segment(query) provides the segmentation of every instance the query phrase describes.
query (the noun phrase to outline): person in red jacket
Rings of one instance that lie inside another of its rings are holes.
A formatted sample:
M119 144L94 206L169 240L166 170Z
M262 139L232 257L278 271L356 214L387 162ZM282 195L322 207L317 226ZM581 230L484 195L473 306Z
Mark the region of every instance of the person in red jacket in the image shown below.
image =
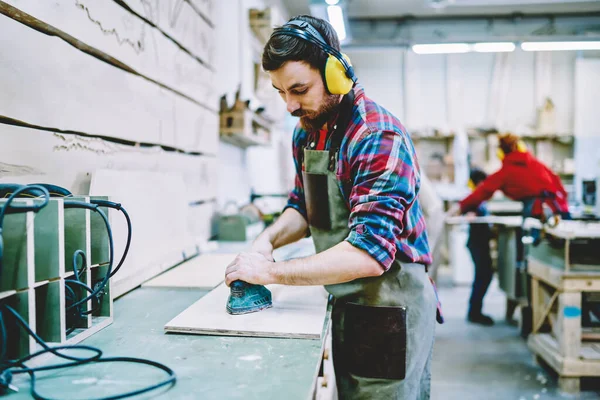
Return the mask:
M528 152L523 142L516 135L509 133L499 136L499 156L502 160L502 167L478 185L475 191L450 209L448 215L454 215L463 214L470 211L476 210L481 203L491 198L496 191L500 190L509 198L524 203L523 217L533 217L545 222L546 218L544 210L544 204L550 210L553 215L558 215L565 219L570 218L568 208L567 194L558 176L545 165Z

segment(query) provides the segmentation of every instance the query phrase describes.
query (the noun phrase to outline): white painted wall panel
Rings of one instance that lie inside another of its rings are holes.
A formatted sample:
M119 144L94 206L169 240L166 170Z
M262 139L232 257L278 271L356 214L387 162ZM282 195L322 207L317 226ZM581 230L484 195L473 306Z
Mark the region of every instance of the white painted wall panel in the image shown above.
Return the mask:
M89 134L113 137L138 142L146 142L178 147L188 151L202 151L205 144L207 153L215 153L217 140L215 130L216 114L202 108L188 100L141 78L118 69L78 50L59 39L44 35L7 17L0 15L3 33L0 37L0 76L4 77L0 82L0 114L33 124L66 130L74 130Z
M169 87L179 91L214 110L217 108L217 97L211 71L151 26L113 1L99 2L91 0L61 0L49 2L34 2L23 0L9 0L8 3L40 20L113 57L140 73ZM212 29L205 33L206 40L212 39ZM196 16L197 20L201 21L200 17Z
M138 148L116 144L93 138L86 138L73 135L56 134L49 132L0 124L0 182L30 183L39 182L53 183L66 188L77 194L88 194L90 189L90 181L93 172L98 169L110 169L122 171L135 171L162 172L179 175L186 185L182 195L189 202L212 199L217 196L217 158L210 156L196 156L164 151L159 148Z
M355 50L351 49L346 52L350 58L357 76L361 85L365 88L366 95L387 109L403 121L404 111L402 69L403 50L399 49L385 49L375 50L367 49Z
M124 0L123 2L134 11L156 25L163 31L175 39L197 56L210 65L213 65L216 48L213 33L214 28L210 26L208 21L213 24L212 16L215 0L190 1L170 0Z

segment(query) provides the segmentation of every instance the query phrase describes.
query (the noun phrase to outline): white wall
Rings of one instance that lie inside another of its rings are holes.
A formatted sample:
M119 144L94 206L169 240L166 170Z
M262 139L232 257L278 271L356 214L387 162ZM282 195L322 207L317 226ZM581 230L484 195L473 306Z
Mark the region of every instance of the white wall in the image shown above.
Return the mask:
M359 83L365 87L366 95L374 100L397 116L403 116L404 110L402 68L397 68L402 65L403 57L403 50L397 49L382 49L378 50L368 49L352 50L346 52L350 58L356 73L359 78Z
M213 47L215 32L209 21L214 21L211 9L216 0L162 1L127 0L130 10L110 1L100 2L91 0L39 2L7 0L0 18L0 115L19 122L17 127L4 118L0 123L0 182L15 183L45 182L62 186L79 195L103 195L123 204L130 214L134 233L128 258L122 269L111 281L111 294L118 296L189 256L210 237L210 220L216 195L216 157L218 142L217 94L214 85ZM112 229L116 255L122 251L127 233L122 217L114 216ZM152 218L167 199L174 197L174 206L161 211L161 217ZM51 26L54 37L44 33ZM205 17L200 16L192 7L196 7ZM26 13L34 18L22 18Z
M556 120L556 134L576 134L575 156L576 168L576 199L580 200L580 180L600 177L599 165L600 131L594 131L598 119L595 113L600 82L597 69L600 52L526 52L518 50L512 53L475 53L444 55L418 55L409 50L389 48L350 48L345 51L351 58L360 82L365 88L367 95L387 108L399 118L410 132L431 132L434 128L445 132L471 128L491 128L523 134L534 133L537 120L537 109L543 105L546 98L550 97L554 103ZM578 76L576 83L576 63Z
M218 205L221 210L226 203L234 202L241 206L249 202L251 189L258 193L282 193L286 191L282 184L280 157L282 124L285 116L285 105L281 102L270 102L266 104L260 101L255 94L254 85L254 63L260 63L262 47L250 30L248 12L250 8L263 9L268 6L274 7L274 21L280 25L286 18L286 12L278 0L232 0L216 2L215 12L217 49L216 56L216 84L218 93L227 95L228 103L232 104L236 91L240 88L240 98L244 100L251 99L250 107L254 109L262 105L268 105L267 112L275 118L271 146L242 149L220 141L219 154L219 174ZM273 96L278 95L273 91Z
M518 50L512 53L475 53L444 55L418 55L409 50L389 48L358 49L351 48L346 51L354 64L358 78L365 88L368 96L379 102L399 117L410 130L442 129L486 127L492 127L524 133L533 128L536 122L536 107L541 106L546 96L550 96L555 104L557 123L557 133L573 133L574 110L573 101L575 52L532 53Z
M598 124L599 119L597 113L600 100L600 58L596 59L578 59L576 65L575 94L575 114L576 156L575 160L576 174L576 188L577 198L580 199L582 191L581 184L582 180L590 180L597 179L600 185L600 128ZM596 198L600 197L599 192Z

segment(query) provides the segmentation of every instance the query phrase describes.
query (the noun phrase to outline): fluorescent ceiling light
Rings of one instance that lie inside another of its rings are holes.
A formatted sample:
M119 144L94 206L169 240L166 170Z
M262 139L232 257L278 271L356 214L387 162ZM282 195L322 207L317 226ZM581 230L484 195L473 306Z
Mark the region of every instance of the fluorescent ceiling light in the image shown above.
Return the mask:
M557 51L580 50L600 50L600 41L585 41L571 42L566 41L562 42L523 42L520 47L525 51Z
M326 3L329 5L337 5L339 2L339 0L326 0Z
M476 43L472 45L472 49L476 52L511 52L515 50L515 44L511 42L490 42L488 43Z
M446 43L442 44L423 44L413 45L412 48L413 51L418 54L433 54L456 53L466 53L470 51L470 45L466 43Z
M335 5L329 6L327 8L328 17L329 21L336 31L338 36L339 40L342 41L346 38L346 32L343 14L342 7Z
M596 0L450 0L442 1L438 0L438 2L445 2L449 6L465 6L469 7L478 6L502 6L515 5L519 6L528 5L540 5L557 4L580 3L590 3L598 1Z

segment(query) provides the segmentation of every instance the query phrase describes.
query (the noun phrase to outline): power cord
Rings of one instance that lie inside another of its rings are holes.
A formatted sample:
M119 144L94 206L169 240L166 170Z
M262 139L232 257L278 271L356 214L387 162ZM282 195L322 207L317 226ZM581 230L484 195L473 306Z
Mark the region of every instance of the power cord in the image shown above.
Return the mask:
M116 395L94 399L97 400L107 400L120 399L137 395L151 391L167 385L173 385L176 381L176 376L174 371L170 368L160 363L149 360L130 357L109 357L101 358L102 351L94 347L82 345L70 345L50 347L30 328L25 320L11 307L5 304L0 311L0 329L5 330L2 314L6 310L13 316L20 326L42 346L42 350L18 360L8 363L8 369L3 362L1 375L4 376L10 386L11 375L29 373L31 380L31 394L34 399L41 400L54 400L54 399L42 396L37 392L35 384L36 384L35 372L55 370L73 367L84 364L114 362L124 362L148 365L161 369L168 374L167 378L156 384L136 390ZM58 357L72 361L59 364L54 364L32 368L27 367L24 363L32 359L47 353L51 353ZM61 353L57 350L83 350L90 351L97 354L90 357L76 357ZM13 367L19 367L19 369L9 369Z
M128 234L126 243L124 251L122 256L119 262L115 268L110 275L110 277L114 276L118 272L122 265L128 253L130 247L132 235L132 226L130 217L125 208L121 204L105 200L93 199L90 202L97 205L101 207L105 207L112 208L121 212L124 216L126 220L128 229Z
M94 347L82 345L70 345L50 347L33 331L19 313L5 303L0 303L0 338L2 342L0 346L0 396L10 390L16 389L11 384L13 375L28 373L31 380L31 394L34 399L45 400L55 400L40 395L36 389L36 381L35 372L54 370L72 367L85 364L112 362L124 362L149 365L162 370L168 374L167 378L156 384L141 389L93 400L116 400L148 392L162 387L171 386L176 383L176 374L172 369L160 363L149 360L130 357L109 357L101 358L102 351ZM80 311L80 306L89 300L96 298L102 292L110 277L114 275L121 266L128 252L131 240L131 222L128 214L120 204L101 200L94 200L92 204L73 200L64 200L65 208L86 208L97 212L104 220L109 238L109 260L107 273L103 279L91 288L81 281L81 272L78 268L78 259L82 259L82 263L84 270L87 261L84 251L78 250L73 255L74 280L65 280L65 286L73 301L68 305L67 310L75 310L74 313L81 315L94 312L93 308L85 313ZM48 204L50 195L44 184L24 186L14 189L0 210L0 280L2 276L3 247L2 234L3 220L6 213L31 211L36 212ZM42 350L17 360L7 360L7 344L8 336L4 319L4 312L7 312L29 336L42 346ZM127 220L128 228L128 238L124 253L116 269L112 271L114 252L114 246L111 228L107 217L98 206L114 208L121 211ZM27 367L24 363L47 353L51 353L56 356L71 361L63 364L53 364L32 368ZM44 198L42 202L31 206L15 205L10 205L16 197L28 192L31 197L39 195L36 191L40 191ZM76 357L61 353L59 350L85 350L96 354L89 357ZM84 289L90 294L86 298L78 300L75 291L67 285L67 281L72 284ZM62 197L68 196L69 192L57 186L52 186L53 193L60 193Z
M86 297L77 301L69 306L68 309L74 308L92 299L102 291L108 282L112 272L114 253L114 247L112 231L106 214L101 210L97 204L92 204L84 202L72 200L64 200L64 205L65 209L74 208L84 208L92 210L98 213L102 218L105 224L109 241L109 255L108 270L102 281L95 285L95 289ZM70 280L72 282L76 281Z

